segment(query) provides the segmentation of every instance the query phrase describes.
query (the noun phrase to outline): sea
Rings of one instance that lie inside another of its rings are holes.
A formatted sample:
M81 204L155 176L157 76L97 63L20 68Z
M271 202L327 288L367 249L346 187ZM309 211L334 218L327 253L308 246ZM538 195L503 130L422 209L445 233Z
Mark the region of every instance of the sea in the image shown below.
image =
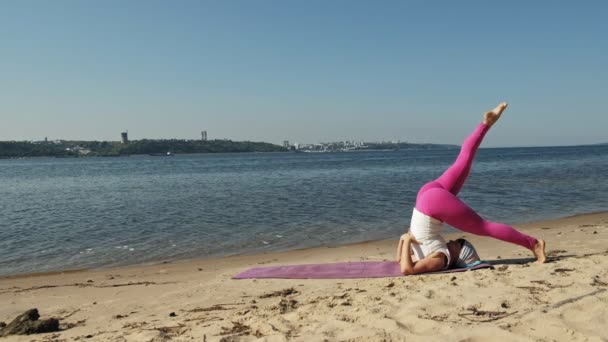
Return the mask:
M0 275L118 266L271 252L322 246L335 246L370 240L397 239L407 229L418 189L425 183L439 176L455 159L459 149L439 149L329 153L288 153L206 154L177 155L172 157L138 156L103 158L41 158L0 160ZM608 210L608 145L567 147L483 148L478 151L473 170L459 197L486 218L511 224Z

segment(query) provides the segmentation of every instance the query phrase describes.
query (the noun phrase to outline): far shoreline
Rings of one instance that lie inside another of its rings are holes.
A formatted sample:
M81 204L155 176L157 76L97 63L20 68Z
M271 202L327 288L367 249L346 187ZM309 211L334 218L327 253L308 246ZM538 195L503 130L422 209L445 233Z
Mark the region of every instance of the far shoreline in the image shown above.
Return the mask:
M189 153L177 152L172 154L172 156L190 155L215 155L224 154L229 155L236 154L236 155L245 154L313 154L367 152L392 152L415 151L426 151L449 150L454 150L460 148L460 145L452 145L446 144L430 143L430 145L445 145L445 147L421 148L391 149L367 149L339 151L248 151L195 152ZM60 156L52 155L30 156L15 156L8 157L4 156L0 156L0 160L45 159L45 158L66 159L95 158L117 158L136 157L153 156L150 154L124 154L120 155L72 155ZM518 149L541 148L563 148L586 147L603 147L608 146L608 143L595 143L593 144L569 145L552 145L530 146L498 146L480 147L479 150L492 149ZM425 145L422 143L416 143L419 145Z

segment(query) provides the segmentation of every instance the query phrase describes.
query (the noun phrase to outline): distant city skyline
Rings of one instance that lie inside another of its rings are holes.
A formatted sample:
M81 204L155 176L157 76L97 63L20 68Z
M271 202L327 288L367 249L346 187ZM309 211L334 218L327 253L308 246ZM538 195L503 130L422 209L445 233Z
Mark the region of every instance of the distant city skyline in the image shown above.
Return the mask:
M129 127L129 139L202 139L202 131L207 131L210 139L262 141L282 145L284 141L310 143L350 140L363 141L401 140L417 143L459 144L480 119L483 112L506 100L511 106L485 141L482 147L575 145L607 142L608 115L604 103L608 92L606 59L608 55L607 24L608 2L513 1L505 3L476 0L464 2L442 1L427 2L401 1L371 2L323 1L125 1L110 0L93 2L63 1L44 2L0 1L0 30L5 33L0 48L0 75L0 141L57 139L118 141L124 128Z
M309 141L296 141L284 140L281 142L274 142L266 140L242 140L217 137L209 139L204 130L199 138L183 137L171 137L159 138L149 137L132 139L131 136L123 135L127 132L121 132L119 139L78 139L50 138L47 136L41 139L1 140L0 141L22 141L38 143L45 142L51 142L55 143L63 141L102 141L127 143L133 140L170 140L174 139L179 140L200 140L204 141L219 140L247 141L258 142L265 142L288 148L296 146L302 146L323 145L339 143L350 143L355 145L369 143L382 143L399 144L403 143L410 144L425 144L448 145L461 145L461 142L449 143L427 142L422 142L398 139L382 139L368 140L346 139L331 139L311 142ZM566 145L547 145L557 147L562 146L591 145L608 144L607 140L593 143L581 143ZM543 145L515 145L513 146L481 146L484 147L543 147Z

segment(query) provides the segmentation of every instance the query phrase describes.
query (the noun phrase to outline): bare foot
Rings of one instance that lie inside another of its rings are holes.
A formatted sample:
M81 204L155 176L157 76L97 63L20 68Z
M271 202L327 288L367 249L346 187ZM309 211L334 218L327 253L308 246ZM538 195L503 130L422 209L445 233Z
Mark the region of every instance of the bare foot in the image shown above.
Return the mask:
M507 108L507 104L506 102L502 102L495 108L491 111L485 113L483 123L490 127L499 119L503 111Z
M535 256L537 259L537 263L541 263L541 264L546 262L545 245L545 241L541 239L537 239L537 241L534 247L533 252Z

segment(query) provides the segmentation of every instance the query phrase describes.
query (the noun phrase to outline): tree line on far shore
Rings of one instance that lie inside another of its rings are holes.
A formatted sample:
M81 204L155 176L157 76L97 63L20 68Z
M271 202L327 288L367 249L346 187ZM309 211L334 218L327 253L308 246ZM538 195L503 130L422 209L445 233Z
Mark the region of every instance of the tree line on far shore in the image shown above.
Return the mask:
M41 157L45 156L52 157L101 157L139 155L155 155L201 153L263 152L286 152L291 150L275 144L263 142L220 140L182 140L178 139L160 140L142 139L144 140L135 140L124 143L113 141L64 141L64 140L49 142L0 141L0 158ZM428 149L458 148L458 145L426 144L398 143L366 143L365 147L356 150L395 150Z
M39 157L43 156L60 157L95 156L118 156L144 154L191 153L216 153L239 152L284 152L288 150L281 146L269 143L261 142L221 140L211 140L207 141L197 140L180 140L176 139L166 140L151 140L146 139L130 141L126 143L107 141L68 141L46 142L34 142L0 141L0 158Z

